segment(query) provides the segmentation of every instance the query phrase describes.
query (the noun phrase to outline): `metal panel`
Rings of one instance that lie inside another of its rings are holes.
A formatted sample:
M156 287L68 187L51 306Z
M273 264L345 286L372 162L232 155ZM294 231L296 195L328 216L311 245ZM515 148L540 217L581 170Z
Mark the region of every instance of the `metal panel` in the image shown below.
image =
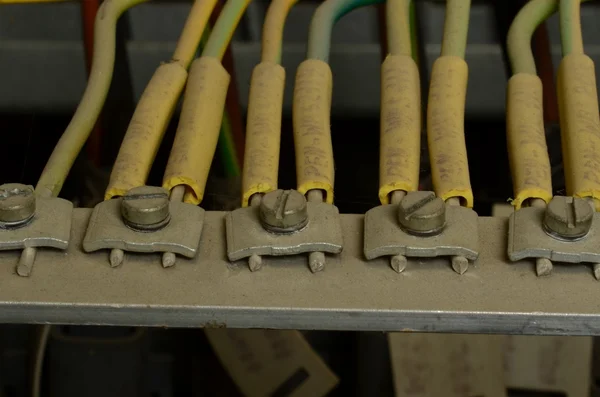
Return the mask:
M305 271L305 257L266 258L262 271L251 273L243 262L231 265L226 259L224 212L207 212L199 256L194 259L180 259L178 266L168 269L160 267L160 255L130 255L123 268L110 268L106 262L106 253L84 254L81 250L81 241L91 210L75 209L71 245L67 253L40 249L32 277L22 278L14 275L13 267L19 256L16 252L0 254L0 322L103 324L185 327L221 327L405 331L494 333L600 335L600 288L588 268L582 265L556 266L552 277L536 278L533 262L506 263L507 220L500 218L480 218L480 253L478 265L462 276L444 269L447 260L419 260L419 266L410 266L404 274L394 273L383 258L366 262L362 254L363 217L359 215L341 215L345 246L341 255L328 258L328 266L322 273L314 274Z

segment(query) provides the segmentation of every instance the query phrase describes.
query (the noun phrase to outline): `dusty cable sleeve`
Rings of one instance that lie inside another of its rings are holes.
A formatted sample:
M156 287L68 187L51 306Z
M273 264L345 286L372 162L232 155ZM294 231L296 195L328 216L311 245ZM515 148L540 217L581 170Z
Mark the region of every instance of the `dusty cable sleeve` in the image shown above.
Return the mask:
M388 204L390 199L390 193L399 190L408 192L418 190L420 161L421 107L420 82L418 67L410 55L389 55L382 64L381 91L380 156L380 178L379 198L382 204Z
M468 67L463 58L452 56L442 56L435 61L432 70L427 113L427 134L433 184L436 194L444 200L454 197L461 197L461 204L469 207L473 207L473 196L470 181L464 131L464 117L466 94L468 78Z
M195 0L190 11L173 55L173 60L177 62L187 70L196 54L196 52L202 38L202 35L212 12L218 0Z
M543 116L543 90L542 81L538 76L526 73L519 73L511 77L508 83L507 100L507 142L514 194L512 204L519 210L527 200L539 198L548 204L552 196L551 168L547 149Z
M446 13L444 23L444 28L441 53L442 56L454 56L464 58L466 49L471 0L446 0Z
M92 130L103 106L110 86L115 58L116 24L120 15L128 9L147 0L107 0L101 5L96 18L93 62L85 92L71 121L55 147L44 169L36 187L38 193L47 194L55 196L59 193L66 178L76 158Z
M269 62L263 62L256 66L252 74L249 99L242 187L242 206L248 206L250 198L254 193L267 193L277 188L282 113L285 82L285 71L283 67L277 64Z
M388 46L389 55L402 55L411 56L412 52L411 30L410 17L410 11L412 0L388 0L386 3L386 22Z
M228 86L230 78L228 73L217 58L203 56L193 62L190 71L179 124L163 181L163 187L169 190L178 185L188 185L184 199L185 203L199 204L202 200L210 168L218 140Z
M291 8L296 4L298 0L273 0L268 8L263 27L261 62L266 63L272 63L279 64L281 61L281 57L283 37L283 33L285 22Z
M330 129L330 114L332 90L332 74L329 65L321 60L309 59L301 63L297 70L293 100L293 123L298 191L304 194L313 189L324 190L326 203L333 203L334 163Z
M600 122L594 63L591 58L583 54L573 53L564 57L560 64L558 72L558 92L563 160L567 195L578 197L589 197L594 198L596 210L600 210Z
M112 171L106 194L105 199L123 195L132 188L145 185L151 167L166 130L184 87L188 76L186 69L179 62L171 62L160 66L152 77L139 101L131 120Z
M584 50L581 25L580 12L581 0L560 0L560 26L562 50L563 56L566 56L572 54L583 54Z

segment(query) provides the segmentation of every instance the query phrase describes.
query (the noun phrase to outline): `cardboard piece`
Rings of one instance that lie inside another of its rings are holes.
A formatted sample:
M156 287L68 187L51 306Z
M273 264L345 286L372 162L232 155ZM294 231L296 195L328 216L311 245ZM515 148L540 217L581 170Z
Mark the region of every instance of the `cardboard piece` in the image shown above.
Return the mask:
M206 334L219 359L242 393L248 397L271 396L316 397L325 395L337 385L339 379L313 350L299 331L234 329L206 329Z

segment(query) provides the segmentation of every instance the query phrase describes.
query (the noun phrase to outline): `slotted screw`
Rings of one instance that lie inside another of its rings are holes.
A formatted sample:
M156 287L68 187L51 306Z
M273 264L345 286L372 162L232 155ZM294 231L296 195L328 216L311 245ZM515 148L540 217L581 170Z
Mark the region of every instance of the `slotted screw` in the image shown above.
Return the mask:
M143 186L131 189L124 195L121 204L121 214L126 224L132 228L147 231L157 230L167 225L170 220L169 205L170 207L168 191L160 187Z
M571 240L585 237L591 228L594 214L594 211L587 201L580 198L560 196L555 196L548 205L545 212L543 224L545 229L548 234L555 238Z
M297 231L306 226L308 222L308 214L306 197L296 190L283 190L279 189L264 195L260 203L260 219L264 228L269 231L279 233L287 233Z
M33 186L24 185L24 184L11 183L0 186L0 220L6 227L22 225L30 220L34 216L36 208L36 200Z
M409 192L400 202L398 206L398 217L401 227L409 233L417 235L434 235L440 233L443 229L445 225L445 214L446 206L443 200L435 195L433 192L421 191Z

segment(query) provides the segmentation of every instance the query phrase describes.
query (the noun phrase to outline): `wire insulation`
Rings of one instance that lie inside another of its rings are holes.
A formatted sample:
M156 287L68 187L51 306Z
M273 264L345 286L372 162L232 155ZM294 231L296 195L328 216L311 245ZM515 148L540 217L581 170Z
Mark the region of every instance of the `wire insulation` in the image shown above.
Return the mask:
M462 204L468 207L473 207L473 194L471 188L464 131L464 115L468 76L468 65L462 58L454 56L443 56L435 60L432 71L427 112L427 134L433 184L436 194L444 200L454 197L462 197Z
M584 54L584 48L582 35L580 11L581 0L560 0L560 26L562 50L563 56L566 56L572 54Z
M131 189L145 184L159 147L185 85L188 76L187 72L179 62L173 62L159 66L146 88L137 106L133 115L113 168L104 200L117 196L121 196Z
M273 0L269 6L266 14L263 29L262 43L261 62L266 63L272 63L279 64L281 61L281 57L283 38L283 33L286 19L290 10L299 0Z
M243 15L251 0L228 0L225 5L220 15L202 52L202 57L212 57L220 60L222 59L234 33Z
M528 200L538 198L548 203L553 196L551 174L551 169L546 142L543 115L543 88L541 79L537 76L525 73L520 73L513 76L508 82L507 101L507 143L515 198L512 203L518 211Z
M212 12L218 0L195 0L188 16L173 56L173 60L177 62L187 70L195 56L204 31Z
M380 179L379 198L382 204L388 204L390 199L390 193L399 190L407 192L418 190L419 185L421 118L421 100L419 71L416 62L408 55L389 55L383 63L381 69L381 117L380 140Z
M186 88L180 120L175 139L169 158L163 181L163 187L170 190L179 184L188 186L184 199L185 203L199 204L203 199L206 183L217 144L230 76L217 58L203 56L192 63Z
M464 58L466 50L469 22L470 8L471 0L446 0L446 12L444 24L444 29L441 54L443 56L454 56Z
M411 12L412 0L387 0L386 5L386 20L388 47L389 54L394 55L402 55L411 56L412 52L411 16Z
M250 197L257 193L266 193L276 189L278 177L282 111L285 82L285 69L280 65L268 62L263 62L255 67L251 78L246 137L246 146L244 160L242 192L243 190L242 206L248 206Z
M325 191L325 202L333 203L334 163L330 127L330 116L332 89L332 73L328 64L322 61L314 59L309 59L302 62L297 70L293 100L293 124L296 160L296 167L298 191L304 194L313 189L319 189Z
M36 187L38 193L57 196L76 158L87 139L97 120L105 101L111 83L115 57L116 37L116 26L118 18L128 9L148 0L106 0L99 9L95 25L95 36L93 63L87 86L77 109L71 121L55 147L44 169Z
M307 58L320 60L326 62L328 61L330 49L332 31L333 27L338 20L351 11L362 6L384 3L386 0L326 0L316 10L311 21L309 32Z
M558 72L558 87L563 161L567 195L578 197L590 197L594 198L596 210L600 210L600 121L596 80L594 63L591 58L583 54L572 53L562 59Z

